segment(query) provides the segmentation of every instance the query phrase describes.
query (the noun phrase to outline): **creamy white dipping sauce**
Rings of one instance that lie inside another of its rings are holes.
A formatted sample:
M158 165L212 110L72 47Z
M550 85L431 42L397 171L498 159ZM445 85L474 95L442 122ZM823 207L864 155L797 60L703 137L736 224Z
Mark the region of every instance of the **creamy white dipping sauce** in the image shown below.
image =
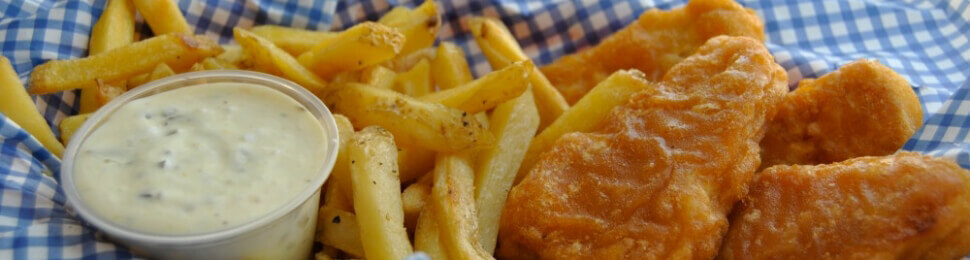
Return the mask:
M321 124L305 107L290 97L270 88L244 83L209 83L172 90L132 101L117 110L81 144L74 167L75 184L83 202L97 214L118 225L138 231L171 235L204 233L226 229L257 219L293 200L321 174L328 140Z

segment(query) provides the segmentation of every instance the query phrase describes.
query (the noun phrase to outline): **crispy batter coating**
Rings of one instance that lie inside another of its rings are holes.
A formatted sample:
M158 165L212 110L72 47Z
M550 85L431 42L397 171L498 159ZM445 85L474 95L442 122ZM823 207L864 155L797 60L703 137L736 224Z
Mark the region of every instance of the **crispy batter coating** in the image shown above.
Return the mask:
M925 156L909 152L903 152L885 157L861 157L834 164L807 166L777 166L765 169L752 184L749 195L731 216L731 226L719 256L724 259L955 259L970 253L970 189L970 173L950 160Z
M802 80L797 89L786 96L781 104L777 115L769 125L765 137L762 141L762 168L780 164L804 164L808 165L838 162L856 157L889 155L898 150L915 132L921 125L923 113L918 97L906 80L891 69L871 60L860 60L848 64L815 80Z
M693 55L671 69L660 84L634 95L626 105L616 108L595 133L571 133L560 138L550 151L542 155L538 164L510 193L501 222L499 257L520 258L529 254L547 259L713 258L728 225L726 214L742 196L759 163L758 142L763 134L765 122L786 92L787 75L758 40L745 37L720 36L712 39Z
M692 0L683 8L666 11L654 9L646 11L632 24L608 37L594 47L570 55L564 56L540 69L572 105L577 101L599 82L616 71L626 69L637 69L645 73L649 80L656 81L661 79L667 70L694 52L709 39L718 35L747 36L764 42L763 23L753 10L745 8L731 0Z

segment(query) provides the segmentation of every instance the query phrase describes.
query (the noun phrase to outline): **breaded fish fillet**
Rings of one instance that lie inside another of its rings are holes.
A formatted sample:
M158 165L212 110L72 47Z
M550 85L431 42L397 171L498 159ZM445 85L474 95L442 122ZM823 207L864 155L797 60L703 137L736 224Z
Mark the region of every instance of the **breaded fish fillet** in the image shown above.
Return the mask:
M747 36L764 42L763 23L753 10L745 8L731 0L692 0L685 7L668 11L654 9L646 11L632 24L608 37L595 46L560 58L540 69L564 96L569 103L573 104L599 82L616 71L624 69L636 69L645 73L649 80L656 81L661 79L667 70L694 52L709 39L718 35Z
M904 78L889 68L871 60L860 60L848 64L815 80L809 79L801 81L797 89L787 95L781 104L777 115L768 126L767 133L761 143L762 151L762 168L780 164L803 164L810 165L837 162L860 156L879 156L891 154L903 146L921 125L923 113L918 97Z
M970 253L970 173L948 159L930 157L908 152L880 157L861 157L834 164L810 166L775 166L762 171L751 185L750 193L731 216L731 226L718 258L727 259L957 259Z
M560 138L523 180L510 193L501 221L499 257L524 258L531 255L546 259L713 258L728 227L726 215L742 197L759 164L759 142L764 132L764 125L787 90L787 75L758 40L745 37L720 36L710 40L693 55L671 69L658 85L633 95L628 103L615 109L600 128L592 133L571 133Z

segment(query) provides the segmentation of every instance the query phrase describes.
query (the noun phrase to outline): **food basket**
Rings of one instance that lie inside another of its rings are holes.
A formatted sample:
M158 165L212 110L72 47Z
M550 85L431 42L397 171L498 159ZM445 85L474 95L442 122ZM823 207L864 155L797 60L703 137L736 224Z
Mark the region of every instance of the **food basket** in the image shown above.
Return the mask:
M918 94L925 113L923 125L902 149L953 158L964 168L970 167L970 79L970 3L962 0L916 1L866 1L844 0L804 1L738 0L742 5L754 9L765 22L766 44L778 63L787 70L791 89L800 79L817 77L848 62L862 58L876 59L904 76ZM0 258L29 258L132 257L131 252L106 240L99 232L77 218L66 202L64 192L58 185L61 162L11 120L0 114L0 179L3 183L0 199ZM551 62L558 57L593 45L636 19L639 14L651 8L670 9L684 5L685 0L593 0L589 1L467 0L439 1L443 23L438 39L452 41L464 49L473 72L479 76L491 70L468 31L468 17L479 15L498 18L508 26L526 52L539 65ZM10 58L22 81L27 82L32 68L48 60L86 56L88 36L106 1L46 0L0 0L0 54ZM272 24L311 29L341 29L364 20L375 20L396 5L416 6L421 1L239 0L179 0L179 6L196 33L208 35L228 44L234 26L249 27L258 24ZM37 107L52 127L67 116L77 114L77 91L35 97ZM150 31L141 23L140 31Z

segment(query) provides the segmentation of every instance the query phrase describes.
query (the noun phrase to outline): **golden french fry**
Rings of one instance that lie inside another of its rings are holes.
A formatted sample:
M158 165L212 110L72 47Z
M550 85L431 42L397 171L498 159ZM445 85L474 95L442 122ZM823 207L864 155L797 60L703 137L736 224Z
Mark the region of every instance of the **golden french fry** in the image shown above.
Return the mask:
M341 197L347 200L339 202L351 207L346 211L353 211L353 193L351 177L350 162L349 156L347 150L350 141L354 135L354 128L349 119L341 114L334 114L334 119L337 126L339 142L338 149L338 153L334 167L329 178L329 185L339 187L339 191L343 193Z
M206 69L204 65L200 63L195 63L197 64L193 64L188 70L190 72L195 72L207 70Z
M188 24L176 3L174 0L134 0L134 4L137 10L144 18L147 24L151 27L152 31L155 35L160 35L172 33L183 33L185 34L192 33L192 29Z
M146 83L150 81L151 72L147 73L143 73L132 77L127 81L127 89L133 89Z
M450 152L490 145L494 139L491 133L474 116L456 109L449 108L439 104L424 102L408 96L390 90L377 88L360 84L349 83L339 87L324 98L325 102L336 112L347 116L356 127L364 126L379 125L391 131L399 143L408 146L419 146L435 151Z
M303 53L311 49L322 42L331 40L337 36L337 33L324 31L315 31L271 25L262 25L251 28L250 32L270 41L281 49L294 56L298 56Z
M398 74L394 81L393 89L401 93L414 97L420 97L426 95L432 91L432 87L430 71L430 63L425 59L416 64L410 71L404 73Z
M359 82L376 87L381 88L390 88L393 86L395 78L397 77L397 73L383 66L377 65L363 70L361 73Z
M87 119L92 113L86 113L67 117L60 122L59 125L62 143L66 145L69 141L73 134Z
M360 235L364 250L364 256L369 259L402 259L412 253L412 247L404 225L403 207L402 207L400 182L397 171L397 153L393 138L389 132L378 126L369 126L355 134L349 145L347 152L351 161L351 176L353 187L354 207L360 227Z
M336 248L356 257L364 257L365 252L362 244L361 229L357 217L353 213L327 206L319 208L316 231L316 240L324 244Z
M206 70L221 70L226 69L226 66L221 63L213 57L208 57L199 62L200 63L201 63Z
M449 259L444 247L440 240L440 232L434 210L432 210L430 204L422 209L417 221L414 242L415 250L427 253L431 260Z
M494 69L500 69L514 62L530 59L524 53L519 45L504 24L491 18L475 17L470 20L470 28L477 43L486 58ZM529 79L541 119L540 131L550 124L570 107L563 96L552 85L549 81L537 68L534 67Z
M473 78L464 53L461 48L450 42L441 42L437 48L435 57L431 63L431 70L434 82L437 86L439 90L446 90L472 81Z
M435 40L441 24L439 15L436 4L431 0L426 0L423 4L411 10L395 8L377 22L397 29L406 36L407 41L401 49L400 54L407 54L420 49L431 47Z
M446 106L460 109L469 113L476 113L485 111L496 106L501 103L515 98L523 93L529 86L528 78L533 66L531 62L527 60L514 63L502 69L488 74L478 79L455 88L444 90L418 98L423 101L442 104Z
M357 70L389 60L399 53L405 42L405 36L395 29L379 24L371 22L365 22L356 25L340 33L334 39L319 44L309 51L302 54L298 57L298 62L324 79L329 78L342 71L350 71Z
M424 48L426 49L421 49L406 55L401 55L394 58L383 63L382 65L394 71L399 73L409 71L414 66L422 60L433 60L436 56L436 48Z
M31 77L31 93L38 94L43 94L73 89L93 85L96 78L108 82L113 82L131 77L143 73L148 72L158 64L165 63L173 69L178 71L189 67L206 57L217 55L222 52L221 47L207 37L178 34L166 34L114 49L85 58L69 60L56 60L48 62L36 67Z
M160 63L150 72L134 76L127 81L127 88L132 89L140 86L146 83L176 74L169 66L164 63ZM201 65L193 65L193 67L201 67Z
M431 186L423 183L413 183L403 190L401 197L402 197L402 203L405 219L405 225L408 229L412 229L416 227L416 223L421 211L425 206L430 195Z
M396 6L386 13L380 18L379 18L377 22L382 24L386 24L391 21L397 21L404 20L408 19L408 14L410 16L411 10L406 7L402 6Z
M244 51L241 46L237 45L223 45L224 52L215 57L216 60L220 61L221 64L228 64L227 67L234 69L248 69L252 67L252 62L251 60Z
M407 146L402 144L398 146L399 148L398 156L400 176L402 182L407 182L420 177L429 171L434 167L435 156L435 152L426 148L418 146Z
M254 69L260 71L289 79L301 85L313 93L317 94L322 93L327 84L316 75L305 68L294 58L288 53L277 47L270 41L237 27L234 30L235 39L252 59Z
M335 182L331 180L328 183L323 195L323 206L325 206L345 211L352 212L353 210L353 206L351 202L352 198L347 197L346 193L352 193L352 191L344 191L352 188L345 188L339 185Z
M156 66L156 67L150 74L149 78L149 82L157 80L166 77L171 76L176 74L169 66L163 63Z
M431 207L434 211L436 216L441 244L445 246L445 250L451 259L490 259L491 255L486 252L479 241L478 232L478 225L474 195L474 173L467 154L451 154L449 155L440 155L436 162L434 173L434 183L431 194Z
M104 82L100 80L96 80L96 91L95 100L99 107L107 103L111 100L122 94L126 91L126 88L112 85Z
M0 56L0 112L18 124L37 139L42 144L58 158L62 155L64 148L62 144L56 138L51 129L24 88L16 72L8 59L4 56Z
M105 8L100 17L93 27L89 43L89 55L99 54L105 51L130 44L134 42L135 26L135 14L134 5L131 0L109 0Z
M89 55L101 53L105 51L130 44L134 41L135 27L135 15L134 4L129 0L109 0L99 19L92 28L91 36L89 42ZM94 111L104 104L97 101L99 92L94 86L82 89L79 108L80 113L89 113ZM124 82L110 84L114 86L125 86Z
M528 173L537 161L540 155L550 147L564 134L574 132L588 132L593 130L615 107L626 103L631 95L652 86L645 78L642 72L635 70L622 70L616 72L598 84L577 102L565 113L533 139L523 160L516 178L516 183Z
M102 104L98 104L97 99L97 88L95 86L82 88L80 92L79 105L79 113L89 113L93 112L99 108Z
M520 96L499 105L492 113L490 121L492 134L496 136L496 145L480 152L476 167L475 196L477 208L477 220L479 224L479 240L486 252L490 254L494 252L497 239L500 218L508 193L511 188L520 165L525 155L530 142L535 135L540 121L538 112L531 92L527 91Z

